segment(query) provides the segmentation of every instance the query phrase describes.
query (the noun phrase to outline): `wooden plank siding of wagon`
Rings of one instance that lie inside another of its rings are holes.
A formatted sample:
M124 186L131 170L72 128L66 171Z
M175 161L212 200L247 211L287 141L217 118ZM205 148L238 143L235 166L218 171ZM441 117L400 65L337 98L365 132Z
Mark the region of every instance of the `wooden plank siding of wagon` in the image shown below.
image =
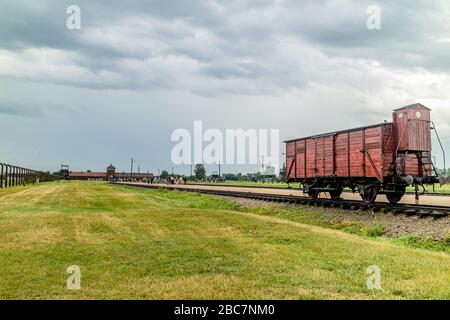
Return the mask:
M371 177L383 181L391 167L395 151L395 136L392 123L385 123L370 126L340 131L293 140L286 141L287 147L287 179L298 180L319 178L321 177L358 178ZM387 157L383 154L387 152Z
M430 109L417 103L416 105L404 107L396 110L394 110L393 119L396 124L397 130L396 135L398 143L398 151L431 151L431 148Z
M315 139L310 138L306 140L306 178L315 178L316 176L316 144L314 140Z
M350 147L349 149L350 141L350 135L349 131L344 133L336 134L335 141L335 147L336 177L350 177Z
M304 179L306 176L305 172L306 168L305 165L306 153L305 155L306 148L306 144L305 140L300 140L296 141L296 152L295 161L296 165L295 170L295 177L298 179Z
M335 137L333 134L332 136L328 136L323 138L324 142L323 154L324 160L324 176L329 177L331 177L335 175Z
M317 139L313 139L315 144L315 168L314 168L316 175L316 177L324 177L325 175L325 171L324 146L324 139L322 138L315 138Z

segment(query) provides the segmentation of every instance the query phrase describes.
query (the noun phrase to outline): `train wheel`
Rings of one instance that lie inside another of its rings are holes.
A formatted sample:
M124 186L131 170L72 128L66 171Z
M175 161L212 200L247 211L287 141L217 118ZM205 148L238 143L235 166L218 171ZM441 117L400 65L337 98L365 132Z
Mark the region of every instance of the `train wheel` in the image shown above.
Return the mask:
M315 190L311 190L311 188L308 192L309 199L313 201L317 199L319 194L319 191Z
M393 193L386 193L386 196L389 202L394 204L399 202L402 198L404 195L404 193L400 192L397 192Z
M376 198L378 194L378 187L373 185L368 185L364 186L362 185L360 186L359 187L359 192L361 197L365 203L369 204L375 202Z
M338 190L328 192L330 193L330 195L331 199L335 201L339 200L343 191L342 189L338 189Z

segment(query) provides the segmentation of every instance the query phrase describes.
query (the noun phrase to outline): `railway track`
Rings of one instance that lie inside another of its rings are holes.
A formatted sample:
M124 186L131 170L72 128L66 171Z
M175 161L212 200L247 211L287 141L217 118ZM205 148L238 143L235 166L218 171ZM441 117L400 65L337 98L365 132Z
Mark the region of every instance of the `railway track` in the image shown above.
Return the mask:
M326 207L365 211L382 212L386 213L390 212L394 214L405 214L409 216L430 217L437 219L446 217L450 215L450 206L445 206L423 205L395 204L376 202L372 204L367 204L362 201L348 200L341 199L337 201L329 199L320 198L313 201L306 197L299 196L264 193L246 192L242 191L209 189L203 189L189 188L173 185L158 185L131 183L116 183L114 184L149 189L162 189L183 191L207 194L252 199L266 201L295 204L320 207Z
M303 188L296 188L292 187L288 188L286 187L282 187L265 186L263 185L259 186L231 185L224 184L204 183L206 184L200 183L188 183L185 185L200 186L198 185L205 186L213 186L228 187L232 188L235 187L244 188L257 189L288 190L294 190L303 191ZM426 192L424 195L429 196L450 197L450 193L427 192ZM405 195L415 195L415 193L413 192L406 192ZM350 190L343 190L344 193L352 193L352 191Z

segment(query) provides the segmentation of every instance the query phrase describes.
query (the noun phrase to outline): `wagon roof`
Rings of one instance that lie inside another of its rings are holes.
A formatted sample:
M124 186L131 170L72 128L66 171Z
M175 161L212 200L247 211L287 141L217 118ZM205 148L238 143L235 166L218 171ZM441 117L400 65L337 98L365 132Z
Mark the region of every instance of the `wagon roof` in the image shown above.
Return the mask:
M428 110L431 111L431 109L419 103L414 103L416 104L413 104L405 106L399 108L394 110L395 111L397 111L410 108L416 107L420 107Z
M331 132L323 134L321 134L310 136L294 139L283 141L286 143L295 141L299 140L315 138L330 136L342 133L358 131L363 129L372 128L388 124L394 124L391 122L385 122L377 124L368 126L366 126L349 129Z

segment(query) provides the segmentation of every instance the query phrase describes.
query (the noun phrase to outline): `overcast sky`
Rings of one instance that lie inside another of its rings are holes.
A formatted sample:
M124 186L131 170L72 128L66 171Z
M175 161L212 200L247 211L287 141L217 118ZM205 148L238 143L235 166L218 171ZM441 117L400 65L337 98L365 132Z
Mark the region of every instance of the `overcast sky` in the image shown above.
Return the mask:
M450 156L450 2L423 0L408 1L294 0L185 0L130 1L0 0L0 160L38 169L56 170L60 164L69 164L72 170L102 170L111 162L121 171L129 169L130 156L134 156L142 171L157 172L158 168L171 170L171 132L178 127L192 130L194 120L202 120L205 128L253 128L280 129L280 140L372 124L391 119L392 108L419 102L433 109L432 115ZM66 27L68 5L78 5L81 9L81 30L71 30ZM381 9L381 30L368 30L367 7L377 3ZM225 167L223 171L259 169L255 167ZM189 173L188 166L175 167L176 172ZM434 150L439 159L441 154L436 143Z

